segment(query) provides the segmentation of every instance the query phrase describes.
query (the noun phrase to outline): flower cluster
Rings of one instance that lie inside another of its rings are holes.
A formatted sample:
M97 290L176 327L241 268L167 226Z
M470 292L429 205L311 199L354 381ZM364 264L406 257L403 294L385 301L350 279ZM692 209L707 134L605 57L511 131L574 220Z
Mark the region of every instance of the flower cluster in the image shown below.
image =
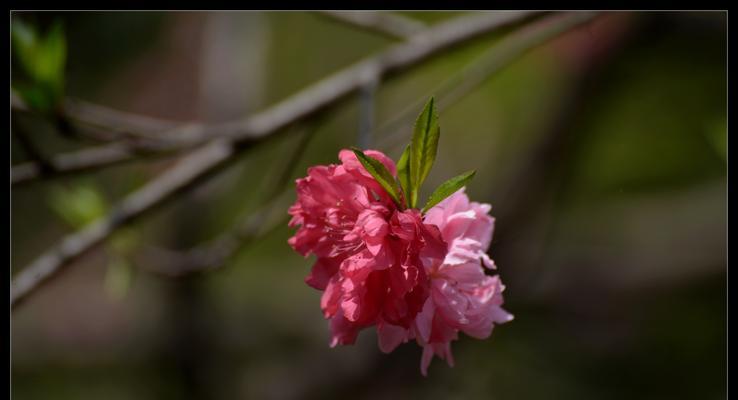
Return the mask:
M459 330L475 338L488 338L494 325L512 320L512 316L502 309L504 287L498 277L485 274L484 268L495 269L494 264L486 253L492 238L494 219L488 214L491 206L469 201L462 186L469 178L441 186L422 211L413 206L412 168L420 169L412 156L413 149L409 146L398 165L379 151L342 150L339 154L340 164L309 167L307 177L297 180L297 201L289 210L291 227L300 227L288 243L303 256L313 255L317 258L305 283L322 291L321 310L330 322L331 346L353 344L360 330L376 325L381 351L391 352L400 344L413 339L422 347L421 371L425 376L430 362L435 354L453 365L450 343L458 338ZM432 102L425 112L433 113Z

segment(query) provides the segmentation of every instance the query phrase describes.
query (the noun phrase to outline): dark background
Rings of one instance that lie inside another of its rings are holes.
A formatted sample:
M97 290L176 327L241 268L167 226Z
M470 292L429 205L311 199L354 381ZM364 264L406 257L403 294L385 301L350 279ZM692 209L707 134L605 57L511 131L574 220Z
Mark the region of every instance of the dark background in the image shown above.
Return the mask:
M473 168L478 174L466 190L474 200L492 203L497 225L490 253L506 286L505 308L517 318L496 328L487 341L462 336L453 346L457 365L453 369L435 359L425 379L419 373L420 348L410 342L387 356L378 350L374 331L364 331L355 346L329 349L328 327L319 309L320 293L303 283L312 261L303 259L287 246L286 208L295 197L291 186L282 198L274 225L219 271L180 279L167 279L149 271L158 261L143 250L151 246L182 250L213 237L258 206L276 178L269 171L285 162L299 135L283 135L245 153L234 165L129 227L107 245L89 254L11 313L13 399L312 398L534 398L653 398L717 399L726 397L727 71L727 13L607 13L516 60L440 111L441 137L438 159L425 187L428 191L449 177ZM321 78L392 44L392 40L309 12L213 13L96 12L74 13L16 13L12 15L45 27L58 17L64 21L68 45L66 94L124 110L174 120L225 121L259 111ZM171 159L156 159L12 188L12 274L74 228L74 206L95 216L171 164ZM501 32L445 53L378 86L375 131L370 146L397 158L410 136L413 119L437 84L468 65L507 34ZM315 136L304 149L290 178L304 176L307 166L336 162L339 149L357 144L359 100L352 96L311 124ZM29 131L48 153L79 147L37 117L13 114L20 128ZM411 12L402 14L432 25L463 13ZM10 146L14 164L27 158L14 136ZM408 108L410 115L391 130L383 125ZM441 106L448 98L436 92Z

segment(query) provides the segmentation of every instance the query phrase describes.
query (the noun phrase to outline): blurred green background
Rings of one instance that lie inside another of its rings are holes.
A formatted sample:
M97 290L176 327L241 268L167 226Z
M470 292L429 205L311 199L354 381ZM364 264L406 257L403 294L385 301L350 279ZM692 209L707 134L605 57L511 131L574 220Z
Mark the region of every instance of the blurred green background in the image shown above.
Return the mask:
M149 272L157 260L143 255L148 245L183 250L219 234L259 206L304 128L314 132L290 178L304 176L307 166L336 162L338 150L358 143L359 97L353 95L317 118L244 153L237 162L198 187L151 213L84 258L12 312L12 398L17 399L230 399L425 398L429 399L654 398L717 399L726 397L727 151L727 13L643 13L608 13L531 51L477 85L456 102L436 92L442 108L439 157L425 187L428 191L449 177L473 168L478 174L466 190L474 200L492 203L497 226L490 253L506 286L505 306L517 319L497 327L487 341L463 337L453 344L455 368L435 359L425 379L419 373L420 348L410 342L387 356L377 349L375 332L364 330L355 346L329 349L328 326L319 309L320 293L302 282L312 264L291 250L285 241L292 233L283 218L295 192L290 184L274 219L278 225L241 250L234 260L217 272L172 280ZM259 111L324 77L393 44L394 40L308 12L176 13L130 12L12 13L14 17L44 29L61 19L67 42L65 93L125 111L174 120L225 121ZM171 164L171 159L154 159L12 188L12 271L14 275L64 234L103 214L105 209ZM514 27L449 51L378 85L372 145L396 159L410 136L413 119L438 83L454 76L519 28ZM15 112L11 154L14 165L28 159L14 132L22 129L48 154L90 145L61 136L46 119ZM464 13L407 12L398 14L432 25ZM384 128L405 109L411 110L395 129ZM23 82L18 61L13 59L13 84Z

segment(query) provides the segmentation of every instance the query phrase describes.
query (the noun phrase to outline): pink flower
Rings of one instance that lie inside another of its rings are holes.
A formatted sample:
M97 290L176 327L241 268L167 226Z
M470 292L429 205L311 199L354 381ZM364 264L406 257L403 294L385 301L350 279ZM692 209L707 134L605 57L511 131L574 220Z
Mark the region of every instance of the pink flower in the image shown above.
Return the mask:
M399 327L405 330L409 329L428 298L430 286L426 270L429 259L442 260L447 248L437 227L423 223L420 213L416 210L398 210L389 196L362 166L351 151L344 150L338 155L343 164L311 167L308 171L308 177L297 180L298 199L288 212L292 215L290 226L301 226L288 243L303 256L314 254L318 257L306 282L323 292L321 307L326 318L330 319L332 335L331 346L353 343L360 329L374 325L383 330ZM376 151L366 151L365 154L382 162L393 175L397 169L391 159Z
M431 281L431 293L416 319L414 337L424 349L421 361L421 372L425 375L434 354L453 366L453 358L450 347L450 342L457 339L459 330L480 340L489 337L495 324L511 321L514 317L502 309L504 287L498 276L486 276L481 264L491 269L496 267L486 253L492 238L494 220L489 214L491 205L470 202L463 188L426 212L425 222L439 227L443 240L448 244L448 251L442 262L433 263L427 271Z
M352 231L359 214L368 209L388 215L395 207L387 194L371 176L365 171L352 152L343 149L339 155L343 163L339 165L317 166L308 168L308 176L297 180L297 201L288 211L292 218L288 226L301 226L296 235L289 239L289 244L297 251L305 256L313 254L319 257L335 257L352 251L351 245L356 244L342 238ZM390 171L397 171L394 162L379 152L369 150L366 154L383 162ZM324 271L313 271L319 273L307 283L322 289L328 281L319 279L325 275ZM372 191L380 196L376 199L372 196Z
M454 365L450 345L457 338L460 331L479 339L489 337L495 324L508 322L514 317L501 308L504 288L498 276L486 276L483 266L493 270L496 266L486 253L492 238L494 220L489 214L491 205L470 202L463 188L432 208L423 217L417 209L401 210L358 160L352 151L343 150L338 154L342 164L310 167L307 177L297 180L297 201L289 210L291 227L300 227L288 243L303 256L316 255L316 260L305 283L323 292L320 305L324 315L330 321L331 347L354 343L360 330L373 326L377 327L380 350L390 352L402 343L414 338L423 349L421 371L424 376L434 354ZM396 175L396 167L393 161L378 151L365 151L366 155L381 161L392 175Z

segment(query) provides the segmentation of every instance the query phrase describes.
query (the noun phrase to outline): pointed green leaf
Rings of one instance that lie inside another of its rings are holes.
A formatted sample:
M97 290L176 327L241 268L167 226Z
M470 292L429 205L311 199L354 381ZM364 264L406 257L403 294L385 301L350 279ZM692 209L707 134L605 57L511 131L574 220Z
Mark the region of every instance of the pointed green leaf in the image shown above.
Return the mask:
M385 190L399 207L402 207L399 194L397 188L397 183L392 175L380 161L366 155L360 150L356 149L352 149L358 159L365 168Z
M410 207L415 208L417 204L417 198L419 189L429 173L436 156L440 131L438 123L438 115L435 106L434 98L431 98L426 105L416 121L411 143L410 162L410 180L411 184Z
M13 18L11 25L11 40L13 51L16 55L24 68L29 69L33 68L38 39L37 38L37 33L33 26L26 23L19 18Z
M30 107L43 111L47 111L61 99L64 89L64 75L67 51L67 46L62 22L58 19L45 35L41 35L35 26L29 24L16 17L12 22L11 33L11 40L13 53L26 77L20 79L27 82L14 82L20 94Z
M36 74L39 81L48 83L55 91L60 93L63 87L64 79L64 73L67 49L63 26L61 21L56 21L50 29L44 41L40 44L36 62Z
M108 209L107 203L104 197L94 186L86 184L82 184L72 188L66 188L62 186L52 186L49 198L50 205L57 215L72 227L79 229L91 223L104 215Z
M445 182L438 187L429 198L422 211L423 214L431 208L445 199L466 185L473 177L476 171L472 170L450 179Z
M410 181L409 160L410 148L409 144L405 149L400 158L397 164L397 170L398 180L401 186L402 191L404 200L409 207L409 195L411 191Z
M13 87L26 105L32 109L44 111L51 109L54 101L45 88L39 85L29 85L21 82L13 85Z

